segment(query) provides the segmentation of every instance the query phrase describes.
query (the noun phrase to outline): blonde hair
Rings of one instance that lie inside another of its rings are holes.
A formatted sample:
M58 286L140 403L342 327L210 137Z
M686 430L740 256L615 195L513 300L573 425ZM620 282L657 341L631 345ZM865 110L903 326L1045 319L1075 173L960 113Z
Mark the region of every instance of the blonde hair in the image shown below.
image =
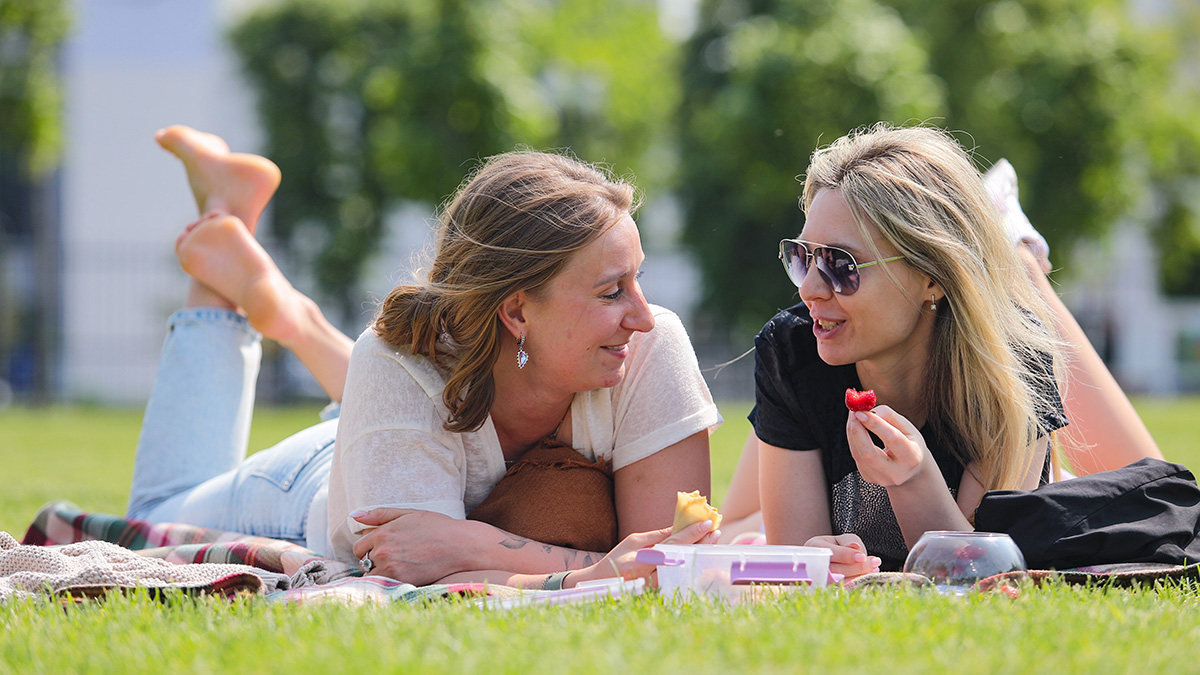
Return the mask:
M846 200L863 235L880 257L868 227L873 226L905 258L905 262L937 283L946 295L938 304L933 333L924 404L931 427L944 434L964 465L976 461L981 475L976 476L987 490L1017 488L1029 465L1041 414L1059 409L1055 398L1062 367L1061 351L1047 307L1026 272L977 171L962 147L946 131L925 127L896 128L882 123L855 131L813 154L804 182L803 202L806 211L821 188L837 189Z
M602 169L564 155L517 150L491 157L467 178L439 214L436 247L428 274L411 284L396 286L382 303L372 324L375 331L388 344L431 359L448 376L442 400L451 413L443 426L452 433L478 430L487 418L495 396L493 368L500 354L502 325L497 312L504 301L520 290L537 297L574 255L637 206L633 186L613 178ZM453 345L453 349L439 348L439 341Z

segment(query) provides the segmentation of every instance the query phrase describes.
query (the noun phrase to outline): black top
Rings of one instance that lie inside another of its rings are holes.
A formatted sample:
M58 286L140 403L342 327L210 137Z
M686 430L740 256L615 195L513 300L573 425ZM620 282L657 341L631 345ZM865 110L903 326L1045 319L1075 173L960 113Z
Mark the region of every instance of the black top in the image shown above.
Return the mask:
M756 337L756 402L749 418L760 441L783 449L820 451L828 489L833 533L856 533L863 541L869 554L881 557L883 571L901 569L908 550L884 488L864 481L859 474L846 437L845 389L861 387L854 364L833 367L820 360L808 308L802 303L776 314ZM952 431L926 423L920 431L952 494L956 494L966 467L950 450L963 445ZM1056 389L1051 397L1055 407L1040 416L1040 427L1045 434L1068 424ZM1049 452L1047 456L1042 482L1049 476ZM1051 364L1041 363L1033 367L1049 368Z

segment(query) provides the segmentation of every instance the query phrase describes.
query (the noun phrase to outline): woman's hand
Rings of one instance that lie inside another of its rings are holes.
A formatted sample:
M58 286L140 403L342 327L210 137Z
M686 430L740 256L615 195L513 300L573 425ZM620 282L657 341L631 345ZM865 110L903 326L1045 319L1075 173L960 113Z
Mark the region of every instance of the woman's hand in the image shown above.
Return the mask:
M419 510L394 508L376 508L354 518L360 523L374 527L353 545L354 555L360 558L369 553L373 566L369 574L376 574L420 586L432 583L453 573L471 568L465 556L481 523L455 519L439 513Z
M918 473L925 461L933 462L923 438L915 426L904 417L887 406L881 405L868 412L849 412L846 431L850 449L862 478L868 482L885 487L901 486ZM882 449L873 443L869 433L873 433L885 443Z
M661 543L685 545L690 544L716 544L721 531L712 529L714 523L710 520L700 522L695 523L675 534L671 534L671 527L628 535L597 563L585 568L571 573L565 580L564 587L573 587L581 582L607 578L618 577L628 580L636 578L645 578L649 586L656 586L656 565L640 563L635 560L638 551Z
M881 562L880 558L867 555L865 546L857 535L848 533L839 535L821 535L810 538L804 546L826 548L832 551L830 563L830 572L843 575L847 579L878 571Z

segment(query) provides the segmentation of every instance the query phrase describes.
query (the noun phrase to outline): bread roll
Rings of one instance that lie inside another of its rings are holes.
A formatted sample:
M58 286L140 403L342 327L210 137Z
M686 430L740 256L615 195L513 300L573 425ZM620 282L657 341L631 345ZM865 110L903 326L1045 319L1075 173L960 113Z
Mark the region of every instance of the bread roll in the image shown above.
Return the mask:
M677 492L677 502L672 533L676 533L697 522L712 520L714 530L720 526L722 516L716 509L709 505L707 499L697 491L689 493Z

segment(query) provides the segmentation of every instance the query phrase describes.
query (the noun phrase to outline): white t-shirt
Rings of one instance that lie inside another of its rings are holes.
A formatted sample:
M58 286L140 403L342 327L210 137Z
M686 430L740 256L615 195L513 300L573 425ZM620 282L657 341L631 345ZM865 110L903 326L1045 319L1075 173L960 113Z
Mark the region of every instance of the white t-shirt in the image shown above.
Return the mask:
M435 511L460 520L481 503L505 474L504 456L490 415L477 432L452 433L443 428L449 412L441 401L445 380L428 359L388 345L369 327L356 341L349 366L328 491L329 542L337 560L356 562L351 546L365 527L347 516L353 510L392 507ZM703 430L713 431L722 421L699 370L696 358L681 321L672 311L651 305L656 325L651 331L632 335L625 377L615 387L576 394L570 409L572 446L589 459L608 458L616 471Z

